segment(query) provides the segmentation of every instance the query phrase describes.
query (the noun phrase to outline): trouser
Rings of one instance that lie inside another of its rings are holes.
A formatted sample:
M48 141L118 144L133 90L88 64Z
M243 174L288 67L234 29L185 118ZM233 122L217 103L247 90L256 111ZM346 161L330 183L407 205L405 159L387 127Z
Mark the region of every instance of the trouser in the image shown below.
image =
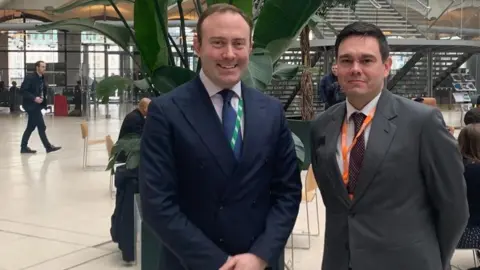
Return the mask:
M28 146L28 142L32 132L37 128L39 135L43 145L46 149L50 148L51 146L46 135L46 126L40 109L36 110L27 111L28 117L28 121L26 129L22 137L21 144L21 148L24 149Z

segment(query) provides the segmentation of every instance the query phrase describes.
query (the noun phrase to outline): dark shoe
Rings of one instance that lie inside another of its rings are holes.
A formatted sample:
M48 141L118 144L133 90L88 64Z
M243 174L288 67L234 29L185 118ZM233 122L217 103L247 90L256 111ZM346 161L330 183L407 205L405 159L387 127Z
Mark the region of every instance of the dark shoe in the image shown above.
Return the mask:
M47 154L48 153L57 151L61 149L61 147L57 146L55 146L51 145L50 147L46 149Z
M34 154L38 151L34 150L30 149L32 148L26 147L25 148L21 148L21 149L20 153L25 154Z

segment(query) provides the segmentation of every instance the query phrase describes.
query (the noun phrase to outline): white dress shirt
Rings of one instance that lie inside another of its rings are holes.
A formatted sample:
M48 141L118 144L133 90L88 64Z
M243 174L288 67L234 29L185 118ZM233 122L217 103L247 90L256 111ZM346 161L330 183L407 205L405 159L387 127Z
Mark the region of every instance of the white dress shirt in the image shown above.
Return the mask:
M202 69L199 74L200 78L206 89L210 97L214 107L219 117L220 121L222 121L223 99L222 95L219 92L223 90L223 88L219 87L212 82L206 75ZM230 90L234 91L235 93L231 99L231 103L234 109L238 112L239 97L243 96L242 95L241 82L236 83ZM241 133L243 139L244 129L244 115L241 120Z
M349 102L347 98L346 103L346 110L345 123L347 123L347 147L351 144L355 135L355 128L354 121L350 118L352 114L356 112L360 112L367 116L371 112L373 108L376 108L379 99L381 95L381 92L372 100L361 110L355 109ZM336 157L337 161L340 171L341 175L343 175L343 168L342 145L342 139L340 133L337 143L337 148ZM365 148L366 150L367 146L368 140L370 133L372 122L364 130ZM348 153L347 157L349 160L350 154Z

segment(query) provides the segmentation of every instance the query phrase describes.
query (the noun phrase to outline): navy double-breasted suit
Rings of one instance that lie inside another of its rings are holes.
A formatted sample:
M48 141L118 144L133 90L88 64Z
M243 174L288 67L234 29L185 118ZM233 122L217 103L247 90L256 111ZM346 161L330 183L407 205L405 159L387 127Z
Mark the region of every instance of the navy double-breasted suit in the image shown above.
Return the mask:
M294 144L284 116L283 107L279 101L256 90L242 85L242 94L244 102L244 134L242 156L238 162L224 135L220 119L200 78L196 78L167 94L152 100L149 108L142 139L140 169L140 193L144 220L160 238L164 247L159 255L160 269L177 270L218 270L226 261L228 256L244 253L252 253L267 261L272 269L278 269L277 263L295 223L301 199L301 182Z

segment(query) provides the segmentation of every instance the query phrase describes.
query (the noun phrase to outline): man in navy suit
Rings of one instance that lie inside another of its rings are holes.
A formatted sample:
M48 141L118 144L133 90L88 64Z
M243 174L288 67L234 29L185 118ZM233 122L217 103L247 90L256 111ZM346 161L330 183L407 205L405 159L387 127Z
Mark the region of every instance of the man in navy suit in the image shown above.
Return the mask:
M177 270L245 270L284 269L279 265L288 238L295 224L301 199L301 181L294 144L284 116L283 107L279 101L245 85L240 82L241 74L246 70L252 48L252 21L235 7L227 4L218 4L210 7L199 17L194 47L202 63L202 71L198 77L163 96L153 99L149 107L142 140L140 168L140 194L144 221L161 238L162 250L159 255L160 269Z
M21 141L21 154L35 154L37 151L28 147L28 142L32 132L37 128L42 143L48 153L60 150L61 147L52 145L49 141L46 134L46 127L41 110L47 107L47 84L44 79L44 74L46 70L46 63L43 61L37 61L35 64L36 71L26 76L21 86L20 91L23 97L23 107L28 115L28 119L27 126L23 134Z

